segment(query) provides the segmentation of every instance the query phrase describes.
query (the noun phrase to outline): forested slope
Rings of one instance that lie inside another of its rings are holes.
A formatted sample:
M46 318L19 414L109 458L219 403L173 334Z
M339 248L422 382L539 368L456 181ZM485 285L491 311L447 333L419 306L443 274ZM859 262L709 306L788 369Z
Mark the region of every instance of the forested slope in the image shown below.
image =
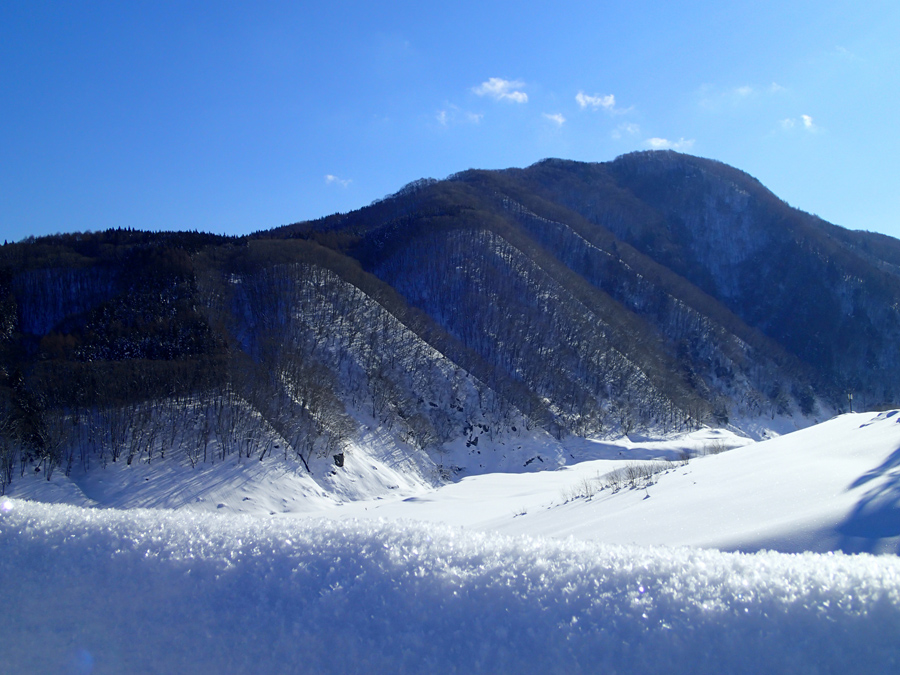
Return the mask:
M393 449L433 468L437 480L490 464L482 453L502 452L505 461L515 462L515 437L598 435L644 430L671 432L708 425L740 425L793 416L798 426L843 407L849 390L863 406L893 404L900 361L892 348L900 331L900 244L880 235L845 230L788 207L747 174L717 163L674 153L637 153L601 165L549 159L526 169L462 172L443 181L421 180L361 210L232 239L197 233L149 233L124 230L56 236L6 245L0 249L0 447L4 484L27 470L53 471L173 457L190 465L236 458L264 460L276 454L309 473L339 470L343 454L372 427L383 431Z

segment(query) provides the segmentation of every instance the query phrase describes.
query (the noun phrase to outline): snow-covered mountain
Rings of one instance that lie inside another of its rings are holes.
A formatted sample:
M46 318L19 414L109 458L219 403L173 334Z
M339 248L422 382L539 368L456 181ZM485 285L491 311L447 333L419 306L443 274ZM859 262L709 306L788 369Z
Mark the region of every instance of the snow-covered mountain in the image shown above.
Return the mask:
M387 673L405 672L526 673L887 673L900 667L900 489L900 413L846 411L888 407L896 399L900 244L886 237L846 231L788 207L746 174L714 162L672 153L638 153L601 165L548 160L523 170L463 172L444 181L419 181L359 211L234 239L194 233L103 232L49 237L0 248L0 595L4 642L0 671L14 673Z
M847 409L851 392L858 409L893 405L900 367L894 346L900 336L900 244L887 237L847 231L787 206L749 176L723 164L669 152L632 154L601 165L548 159L524 170L466 171L442 181L423 180L358 211L233 239L195 233L150 233L121 230L50 237L0 247L0 485L36 468L45 476L113 465L177 461L201 471L234 459L287 463L313 476L316 487L341 500L327 483L374 436L412 482L439 482L500 468L543 467L530 448L543 443L552 466L558 464L568 438L681 433L712 425L758 439L787 419L797 429Z

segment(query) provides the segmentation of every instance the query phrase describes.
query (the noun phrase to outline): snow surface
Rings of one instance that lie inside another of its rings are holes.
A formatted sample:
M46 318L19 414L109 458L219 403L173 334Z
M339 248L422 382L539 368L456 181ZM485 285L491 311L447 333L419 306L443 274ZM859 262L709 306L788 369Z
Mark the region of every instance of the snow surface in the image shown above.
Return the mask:
M405 457L360 446L344 466L314 480L276 461L225 462L194 470L171 463L114 466L80 475L17 479L8 498L0 498L0 606L4 636L0 673L540 672L681 673L743 672L860 673L900 672L900 558L856 552L900 552L900 411L844 415L817 426L758 443L723 430L706 430L677 438L637 438L535 445L532 462L514 472L471 476L436 489L419 468L409 472ZM640 488L600 489L612 469L672 461ZM529 472L543 462L555 470Z
M95 467L87 471L75 466L69 478L58 468L47 481L40 473L27 472L24 477L16 477L6 489L6 494L11 497L54 503L124 509L139 508L183 509L231 513L266 514L318 511L351 500L372 498L397 492L404 495L417 494L433 488L436 483L423 475L422 469L411 458L395 456L396 448L375 445L376 452L367 447L351 447L340 470L330 466L313 477L294 461L284 461L280 455L271 455L264 460L231 457L215 463L201 463L193 469L185 461L165 460L128 464L123 461L108 463L105 468Z
M708 430L679 439L619 444L599 443L602 456L616 456L616 446L629 461L658 457L677 460L645 489L598 490L591 498L575 498L581 486L622 465L623 460L592 460L544 474L474 476L419 497L356 502L325 514L329 518L355 517L411 518L434 522L446 522L482 530L637 545L688 545L749 552L767 549L784 551L900 553L900 412L849 414L794 433L696 459L683 466L677 459L682 451L697 452L717 441L724 448L747 442L722 431Z
M443 525L372 521L318 521L141 510L101 510L9 500L0 503L0 605L3 609L4 648L0 664L6 673L387 673L400 672L517 673L680 673L895 672L900 663L900 561L895 557L763 553L750 555L685 548L644 548L478 533Z

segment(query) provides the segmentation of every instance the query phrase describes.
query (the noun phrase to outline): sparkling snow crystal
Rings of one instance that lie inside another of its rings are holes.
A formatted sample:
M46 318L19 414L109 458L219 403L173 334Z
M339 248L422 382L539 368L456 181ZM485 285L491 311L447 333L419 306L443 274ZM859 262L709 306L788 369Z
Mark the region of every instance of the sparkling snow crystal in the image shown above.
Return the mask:
M104 511L4 500L0 512L0 605L5 613L3 672L270 672L550 672L709 673L732 672L890 672L900 664L900 562L894 557L767 553L741 554L682 548L641 548L474 533L446 526L382 521L307 521L146 511Z

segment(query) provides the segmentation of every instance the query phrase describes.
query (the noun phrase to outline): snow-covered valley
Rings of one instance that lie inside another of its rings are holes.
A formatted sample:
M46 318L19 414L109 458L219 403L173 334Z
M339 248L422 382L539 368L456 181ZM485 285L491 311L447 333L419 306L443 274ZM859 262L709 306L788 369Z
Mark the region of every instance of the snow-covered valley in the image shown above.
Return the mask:
M569 440L547 470L473 475L441 487L369 447L347 456L345 466L317 482L274 461L226 462L196 470L169 462L110 466L78 475L30 476L14 481L0 508L0 595L6 645L2 671L14 673L213 672L694 672L893 672L900 664L900 560L900 545L900 412L846 414L820 425L756 443L719 429L669 439ZM550 464L550 447L535 448L536 463Z

